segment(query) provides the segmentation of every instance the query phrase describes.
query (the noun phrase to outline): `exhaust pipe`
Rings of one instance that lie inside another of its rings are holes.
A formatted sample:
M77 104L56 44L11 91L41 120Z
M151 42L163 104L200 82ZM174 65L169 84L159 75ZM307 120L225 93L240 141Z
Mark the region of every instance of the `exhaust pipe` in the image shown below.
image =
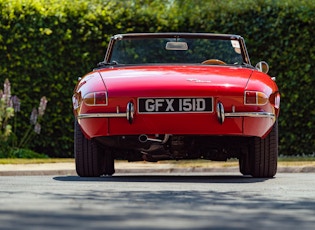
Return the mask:
M165 134L164 137L164 139L163 140L154 138L149 138L147 135L143 134L138 137L139 142L144 143L148 142L146 141L158 142L164 144L167 142L170 136L169 134Z
M144 143L148 141L148 136L144 134L143 134L139 136L138 139L141 143Z

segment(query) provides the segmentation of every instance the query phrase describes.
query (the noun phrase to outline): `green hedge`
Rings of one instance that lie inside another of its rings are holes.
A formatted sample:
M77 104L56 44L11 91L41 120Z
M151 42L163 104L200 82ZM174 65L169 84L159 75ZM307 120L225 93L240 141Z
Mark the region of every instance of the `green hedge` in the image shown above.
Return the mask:
M280 153L284 155L310 154L315 152L315 126L314 79L315 48L314 44L315 30L315 4L313 0L286 0L282 1L262 0L228 0L224 1L164 0L120 1L106 0L63 0L59 1L49 0L0 0L0 83L6 78L10 80L13 93L21 99L21 112L19 119L18 136L22 136L29 119L32 108L37 106L39 98L45 95L48 100L47 110L43 118L41 135L33 141L31 148L54 157L68 157L73 155L73 118L71 104L71 96L77 78L89 71L104 57L106 46L110 36L117 33L138 32L164 32L168 31L233 33L242 35L246 40L253 65L262 59L270 63L270 75L275 76L282 95L280 120Z

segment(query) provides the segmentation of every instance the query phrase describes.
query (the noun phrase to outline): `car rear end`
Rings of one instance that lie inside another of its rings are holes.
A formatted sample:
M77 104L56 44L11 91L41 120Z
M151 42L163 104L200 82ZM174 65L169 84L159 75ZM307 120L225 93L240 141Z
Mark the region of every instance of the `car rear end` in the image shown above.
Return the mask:
M243 38L233 35L185 34L145 34L117 35L112 38L105 59L95 70L81 79L76 86L73 97L74 114L76 118L75 140L77 169L79 175L114 174L113 159L141 160L155 161L167 159L193 159L198 158L214 160L225 160L232 157L240 159L240 170L242 174L258 177L271 177L275 175L277 158L277 118L279 114L280 96L278 89L272 78L251 66ZM216 58L206 59L208 55L214 54L218 50Z

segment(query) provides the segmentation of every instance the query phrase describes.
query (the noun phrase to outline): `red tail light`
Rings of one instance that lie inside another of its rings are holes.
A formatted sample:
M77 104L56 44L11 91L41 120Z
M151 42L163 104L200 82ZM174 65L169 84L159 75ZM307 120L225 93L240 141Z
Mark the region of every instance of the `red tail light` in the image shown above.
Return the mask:
M245 91L244 96L244 104L247 105L264 105L268 102L268 98L267 95L262 92L254 91Z
M86 94L83 98L84 103L90 106L102 106L107 105L108 101L107 100L107 93L102 91L103 92L94 92Z

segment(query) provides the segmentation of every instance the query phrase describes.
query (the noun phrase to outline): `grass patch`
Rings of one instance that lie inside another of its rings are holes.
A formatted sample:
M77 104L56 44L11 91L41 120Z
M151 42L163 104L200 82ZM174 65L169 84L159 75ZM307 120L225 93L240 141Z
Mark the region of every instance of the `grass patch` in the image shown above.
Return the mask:
M306 161L315 161L315 155L308 155L304 156L280 156L278 159L279 162L289 162L291 161L296 162L303 161L301 162Z
M196 159L197 160L192 160L166 161L162 161L158 163L162 164L165 163L172 164L177 167L183 167L183 168L187 167L198 168L207 167L211 168L216 167L234 167L238 166L238 160L236 159L231 159L227 161L221 162L223 161L212 161L208 160Z
M0 164L34 164L51 163L70 163L74 162L74 159L72 158L46 158L32 159L14 158L0 158Z

